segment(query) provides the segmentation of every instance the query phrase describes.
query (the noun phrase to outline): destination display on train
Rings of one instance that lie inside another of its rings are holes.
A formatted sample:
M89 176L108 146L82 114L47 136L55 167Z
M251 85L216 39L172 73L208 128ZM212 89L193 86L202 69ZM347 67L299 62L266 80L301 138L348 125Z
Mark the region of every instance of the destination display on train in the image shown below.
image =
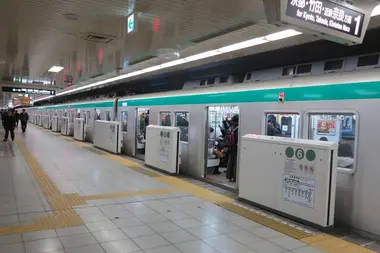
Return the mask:
M365 15L357 10L339 4L328 0L287 0L286 16L297 19L323 27L337 31L360 38L362 34L363 24Z

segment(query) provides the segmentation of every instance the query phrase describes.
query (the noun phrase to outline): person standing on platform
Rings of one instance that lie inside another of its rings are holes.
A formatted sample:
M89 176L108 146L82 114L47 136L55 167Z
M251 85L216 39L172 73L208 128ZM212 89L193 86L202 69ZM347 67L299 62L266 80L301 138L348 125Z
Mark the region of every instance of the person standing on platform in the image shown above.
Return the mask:
M29 121L29 116L25 109L23 109L21 114L19 116L21 122L22 132L25 133L27 127L28 119Z
M4 116L3 121L3 125L5 129L5 135L3 141L7 141L8 140L9 132L11 133L11 137L12 141L14 141L14 137L15 121L15 117L14 113L12 109L10 109L7 115Z

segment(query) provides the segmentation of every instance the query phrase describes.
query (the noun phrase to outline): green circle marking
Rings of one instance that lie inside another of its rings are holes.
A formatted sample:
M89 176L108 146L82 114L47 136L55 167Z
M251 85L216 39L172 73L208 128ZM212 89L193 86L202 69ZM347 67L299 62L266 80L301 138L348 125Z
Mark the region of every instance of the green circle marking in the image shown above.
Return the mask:
M287 147L285 153L288 158L292 158L294 154L294 152L293 148L289 147Z
M297 159L302 160L304 158L305 154L304 150L300 148L298 148L297 150L296 148L295 155L297 158Z
M314 161L316 157L316 155L314 151L312 150L308 150L306 153L306 157L308 161Z

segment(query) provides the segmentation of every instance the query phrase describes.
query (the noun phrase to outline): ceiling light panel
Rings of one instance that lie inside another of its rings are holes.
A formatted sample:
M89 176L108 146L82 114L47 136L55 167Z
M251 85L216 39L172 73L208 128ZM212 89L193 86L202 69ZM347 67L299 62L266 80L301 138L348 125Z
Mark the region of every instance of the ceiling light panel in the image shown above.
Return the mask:
M115 77L79 87L61 92L55 96L59 96L90 88L99 86L105 84L132 77L141 75L142 74L152 72L163 69L186 63L192 62L211 57L222 54L239 50L246 48L252 47L266 43L283 39L295 36L302 34L302 33L292 29L286 30L270 34L266 36L251 39L216 49L193 55L184 58L171 61L153 66L140 70L135 71ZM40 101L51 98L53 96L49 96L35 101L35 102ZM59 68L55 66L51 69L53 69L54 67Z
M50 72L57 73L64 69L64 67L58 66L54 66L52 67L47 71Z

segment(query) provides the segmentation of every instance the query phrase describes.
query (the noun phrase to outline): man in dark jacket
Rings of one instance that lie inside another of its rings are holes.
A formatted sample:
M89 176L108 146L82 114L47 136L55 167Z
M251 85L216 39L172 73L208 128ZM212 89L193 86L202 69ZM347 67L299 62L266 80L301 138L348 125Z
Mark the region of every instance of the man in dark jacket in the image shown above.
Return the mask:
M19 114L19 118L21 122L22 132L25 133L27 127L27 123L29 118L29 116L25 109L23 109L21 114Z
M17 110L16 110L14 114L15 118L15 126L18 127L19 121L19 115L20 115Z
M5 129L5 134L3 142L8 140L9 132L11 133L11 138L13 142L14 138L15 121L15 116L13 110L9 110L8 114L3 117L3 125Z
M234 115L231 120L231 128L233 139L233 143L231 143L231 147L229 149L229 155L227 165L227 171L226 176L228 181L231 182L236 182L236 170L237 162L238 142L239 136L238 132L239 124L239 115Z

